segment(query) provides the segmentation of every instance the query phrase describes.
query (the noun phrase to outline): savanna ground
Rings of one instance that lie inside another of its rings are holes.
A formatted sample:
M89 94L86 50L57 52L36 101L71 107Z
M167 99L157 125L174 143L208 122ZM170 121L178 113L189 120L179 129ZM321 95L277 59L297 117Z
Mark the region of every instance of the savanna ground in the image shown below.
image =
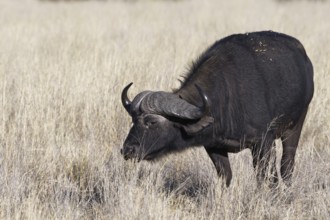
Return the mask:
M110 1L56 2L25 0L18 1L2 0L0 4L0 219L239 219L330 219L330 45L330 2L300 1L287 2L250 0L234 1L223 0L219 1ZM233 33L251 32L258 30L274 30L295 36L303 43L314 65L315 93L306 121L297 155L292 187L288 188L282 183L275 189L268 188L266 184L258 186L256 182L249 150L230 156L234 174L232 185L226 189L217 177L211 161L202 148L195 148L179 154L171 155L155 162L142 162L137 164L123 160L119 151L130 126L130 118L121 105L120 96L123 87L133 80L130 98L142 90L170 90L179 86L178 77L185 73L189 63L214 41Z

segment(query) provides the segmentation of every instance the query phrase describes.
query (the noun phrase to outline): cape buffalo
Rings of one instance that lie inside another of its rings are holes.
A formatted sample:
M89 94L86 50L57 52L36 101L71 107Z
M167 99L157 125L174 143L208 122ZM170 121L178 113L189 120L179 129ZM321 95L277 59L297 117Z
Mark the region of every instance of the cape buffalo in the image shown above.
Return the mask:
M235 34L217 41L210 47L194 62L180 88L173 92L155 91L142 91L131 102L127 96L127 92L132 83L124 88L121 95L122 103L133 120L133 125L125 141L121 152L125 159L150 160L169 152L176 152L194 146L203 146L213 162L219 176L224 177L228 187L233 176L227 154L238 152L246 148L251 149L254 166L257 170L258 176L265 177L265 170L269 165L270 151L274 145L274 140L281 137L283 149L280 172L284 181L290 180L293 171L294 159L303 124L313 93L313 66L304 49L303 45L296 39L287 35L269 31L241 34Z

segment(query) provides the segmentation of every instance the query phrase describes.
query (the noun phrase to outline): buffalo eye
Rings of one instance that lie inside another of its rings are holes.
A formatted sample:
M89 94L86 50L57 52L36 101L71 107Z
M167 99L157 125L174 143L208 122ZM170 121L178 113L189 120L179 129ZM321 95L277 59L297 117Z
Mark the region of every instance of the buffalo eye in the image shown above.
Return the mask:
M144 124L146 128L150 128L154 126L154 125L158 123L158 122L157 118L148 116L144 118Z
M157 122L158 121L146 121L145 124L146 128L150 128L154 126Z

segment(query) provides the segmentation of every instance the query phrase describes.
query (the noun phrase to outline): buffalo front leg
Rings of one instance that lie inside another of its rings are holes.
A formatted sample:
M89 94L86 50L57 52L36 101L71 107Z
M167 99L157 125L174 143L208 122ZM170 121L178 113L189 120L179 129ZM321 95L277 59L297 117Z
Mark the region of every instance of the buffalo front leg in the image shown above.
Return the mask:
M226 182L226 184L227 188L230 184L232 177L232 173L228 156L228 152L224 150L222 150L215 148L206 148L206 150L216 168L218 176L224 178Z
M281 162L281 175L284 182L288 185L290 185L291 178L293 170L296 151L298 144L303 124L307 111L307 110L303 112L303 113L294 127L286 131L281 138L282 142L283 150Z

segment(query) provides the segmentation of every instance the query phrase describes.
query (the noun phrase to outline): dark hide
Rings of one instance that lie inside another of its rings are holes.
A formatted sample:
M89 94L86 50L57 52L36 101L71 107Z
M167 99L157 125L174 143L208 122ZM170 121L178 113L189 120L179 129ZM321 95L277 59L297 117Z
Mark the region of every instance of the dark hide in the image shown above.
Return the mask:
M158 114L162 122L153 129L156 133L141 128L141 124L135 122L153 112L142 111L138 105L139 112L129 112L133 117L134 124L125 142L122 152L128 158L136 157L144 159L138 151L145 153L150 149L150 145L157 145L156 149L150 151L161 153L146 158L151 159L166 152L179 151L191 146L203 145L215 165L219 176L225 177L228 186L232 175L228 158L228 153L237 152L245 148L250 148L253 156L253 163L261 178L265 177L265 172L269 159L270 151L276 138L281 138L283 142L283 155L281 163L281 174L284 180L289 180L292 174L295 154L306 113L313 94L313 67L301 43L293 37L275 32L267 31L233 35L216 42L200 56L191 68L180 88L175 91L173 95L196 107L203 107L203 96L211 108L198 119L192 120L186 117L175 117L169 114ZM133 152L127 153L129 148L134 148ZM148 137L152 137L153 142L147 141ZM197 84L203 94L196 89ZM135 138L135 143L132 138L133 134Z

